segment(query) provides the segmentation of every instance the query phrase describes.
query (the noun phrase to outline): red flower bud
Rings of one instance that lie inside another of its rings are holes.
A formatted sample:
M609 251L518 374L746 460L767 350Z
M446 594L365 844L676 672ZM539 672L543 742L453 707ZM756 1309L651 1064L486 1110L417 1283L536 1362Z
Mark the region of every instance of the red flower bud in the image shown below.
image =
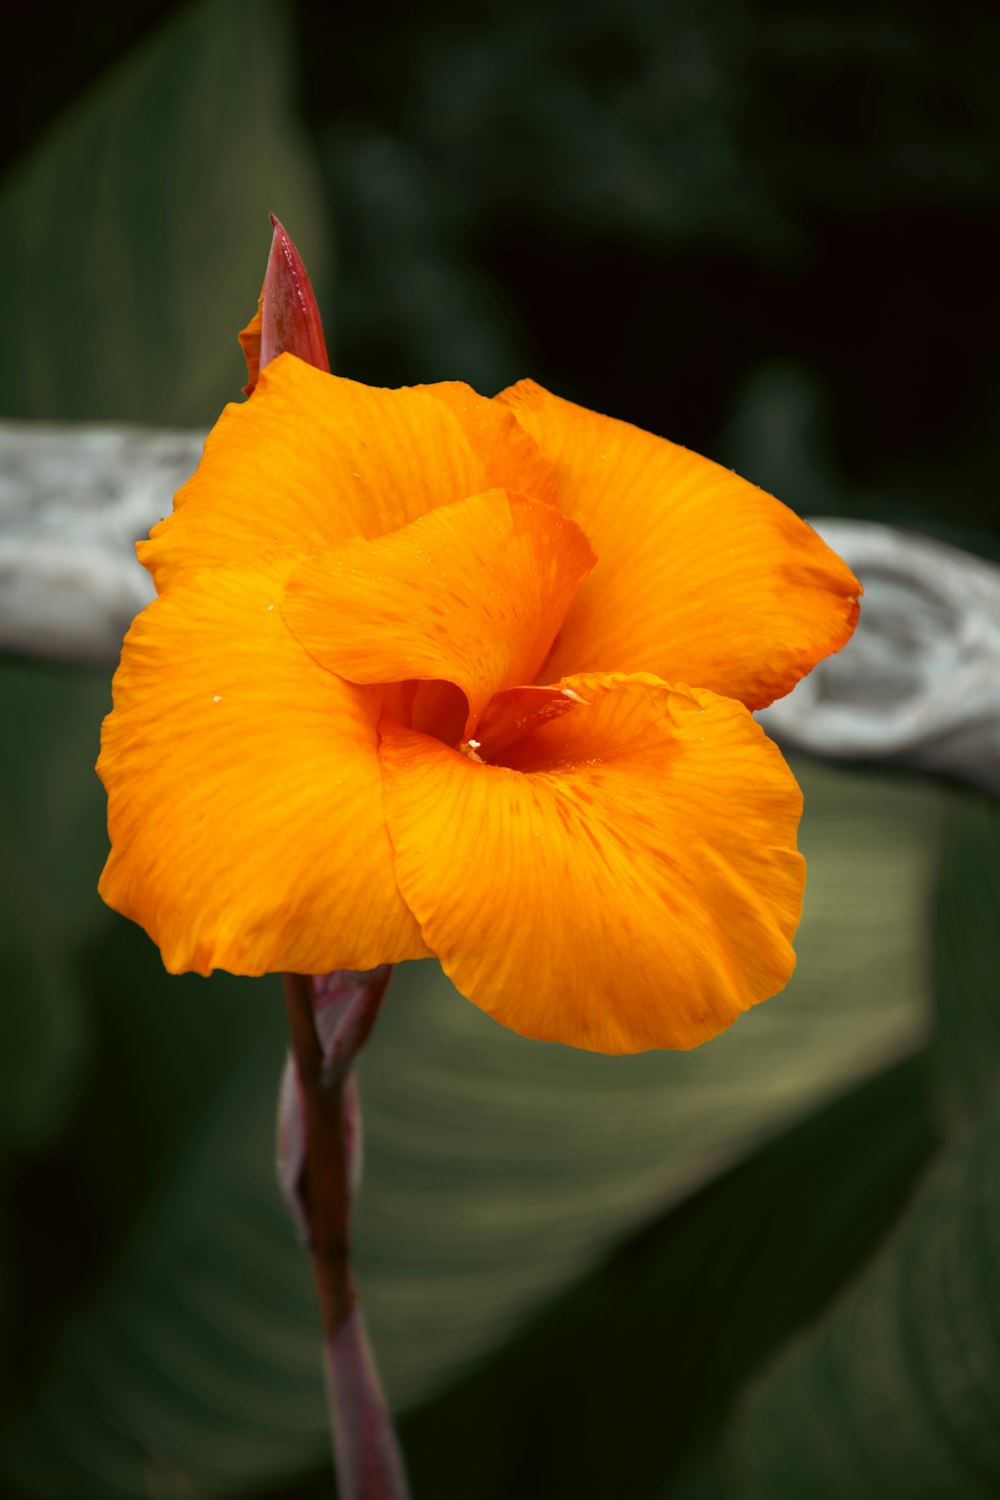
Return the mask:
M295 247L280 221L272 214L273 238L257 310L251 321L238 335L247 362L248 379L243 391L248 397L255 388L261 369L283 352L290 352L318 369L329 371L330 367L320 314L308 275Z

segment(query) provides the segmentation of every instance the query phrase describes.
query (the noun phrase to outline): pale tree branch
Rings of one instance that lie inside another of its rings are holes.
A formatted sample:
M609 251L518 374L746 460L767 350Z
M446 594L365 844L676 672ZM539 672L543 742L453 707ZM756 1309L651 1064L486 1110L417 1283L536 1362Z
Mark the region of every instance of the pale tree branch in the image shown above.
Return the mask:
M847 648L819 665L791 694L758 716L769 733L787 748L846 759L891 762L965 779L1000 794L1000 566L926 536L871 522L825 518L811 522L853 569L865 588L859 627Z
M154 595L151 579L135 558L134 543L171 509L171 496L198 465L205 433L106 425L57 425L0 421L0 648L60 660L114 664L130 620Z

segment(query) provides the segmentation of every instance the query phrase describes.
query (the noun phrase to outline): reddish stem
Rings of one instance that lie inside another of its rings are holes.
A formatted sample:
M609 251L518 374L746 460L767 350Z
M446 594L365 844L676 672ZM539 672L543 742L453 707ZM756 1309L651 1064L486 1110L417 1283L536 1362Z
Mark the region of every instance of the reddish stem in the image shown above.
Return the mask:
M329 1414L340 1500L407 1500L408 1490L399 1447L368 1345L349 1259L349 1220L359 1161L359 1117L351 1067L372 1028L390 976L389 966L364 973L345 971L315 977L287 974L283 978L292 1047L279 1105L278 1176L299 1231L308 1244L322 1323Z

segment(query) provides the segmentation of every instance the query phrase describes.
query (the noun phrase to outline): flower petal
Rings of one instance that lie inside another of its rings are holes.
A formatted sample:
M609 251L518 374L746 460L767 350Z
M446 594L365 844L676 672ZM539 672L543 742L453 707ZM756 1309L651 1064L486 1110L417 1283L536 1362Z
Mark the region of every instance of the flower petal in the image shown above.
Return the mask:
M256 310L249 322L236 334L247 365L247 380L243 387L244 396L249 396L255 389L259 379L261 364L260 359L265 283L261 287Z
M383 720L381 728L387 818L402 895L419 920L425 940L461 992L516 1032L606 1052L694 1046L728 1025L745 1009L782 988L795 966L791 942L800 914L805 864L794 848L802 796L779 752L740 704L705 691L671 687L649 676L581 676L560 683L586 701L530 733L506 766L478 764L439 742Z
M362 968L426 953L417 926L398 893L385 826L376 727L381 701L375 690L352 687L317 666L284 626L277 603L296 556L285 554L180 581L133 622L115 679L115 708L105 721L99 771L108 792L111 851L99 889L110 906L139 922L158 944L170 972L224 970L251 975L282 969L313 974L343 967Z
M756 709L787 693L816 662L846 644L857 620L860 583L815 532L777 500L711 461L621 421L602 416L554 396L530 381L522 381L496 398L511 408L557 470L560 507L581 524L600 560L575 602L547 671L552 678L569 671L648 671L668 680L698 683Z
M139 559L153 572L159 589L187 569L219 566L290 545L304 552L359 536L373 537L399 528L434 508L501 485L524 493L528 482L541 484L545 472L534 443L505 408L453 383L436 395L436 387L381 390L327 374L285 353L264 368L251 401L227 406L209 437L198 470L176 495L173 514L153 528L148 542L138 544ZM465 409L459 396L468 391Z
M559 501L554 468L510 408L497 401L480 395L464 382L447 381L413 387L444 404L460 425L471 447L479 456L491 476L489 487L502 487L536 500L554 504Z
M356 683L385 683L407 679L451 681L464 691L469 704L468 735L494 693L532 680L545 659L574 596L596 559L578 526L553 507L492 490L451 505L441 505L402 529L372 540L358 538L303 561L289 580L282 607L285 619L299 641L321 665Z

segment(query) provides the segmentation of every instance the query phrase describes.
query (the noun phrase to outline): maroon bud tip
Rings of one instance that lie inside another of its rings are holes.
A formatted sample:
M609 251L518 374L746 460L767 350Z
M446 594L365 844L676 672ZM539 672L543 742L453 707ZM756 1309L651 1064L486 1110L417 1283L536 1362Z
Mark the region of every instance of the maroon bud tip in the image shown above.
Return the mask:
M294 244L275 214L270 214L273 236L257 313L239 336L247 362L248 380L244 390L248 396L254 388L261 370L281 353L289 352L317 368L326 371L330 368L320 314L308 275Z

